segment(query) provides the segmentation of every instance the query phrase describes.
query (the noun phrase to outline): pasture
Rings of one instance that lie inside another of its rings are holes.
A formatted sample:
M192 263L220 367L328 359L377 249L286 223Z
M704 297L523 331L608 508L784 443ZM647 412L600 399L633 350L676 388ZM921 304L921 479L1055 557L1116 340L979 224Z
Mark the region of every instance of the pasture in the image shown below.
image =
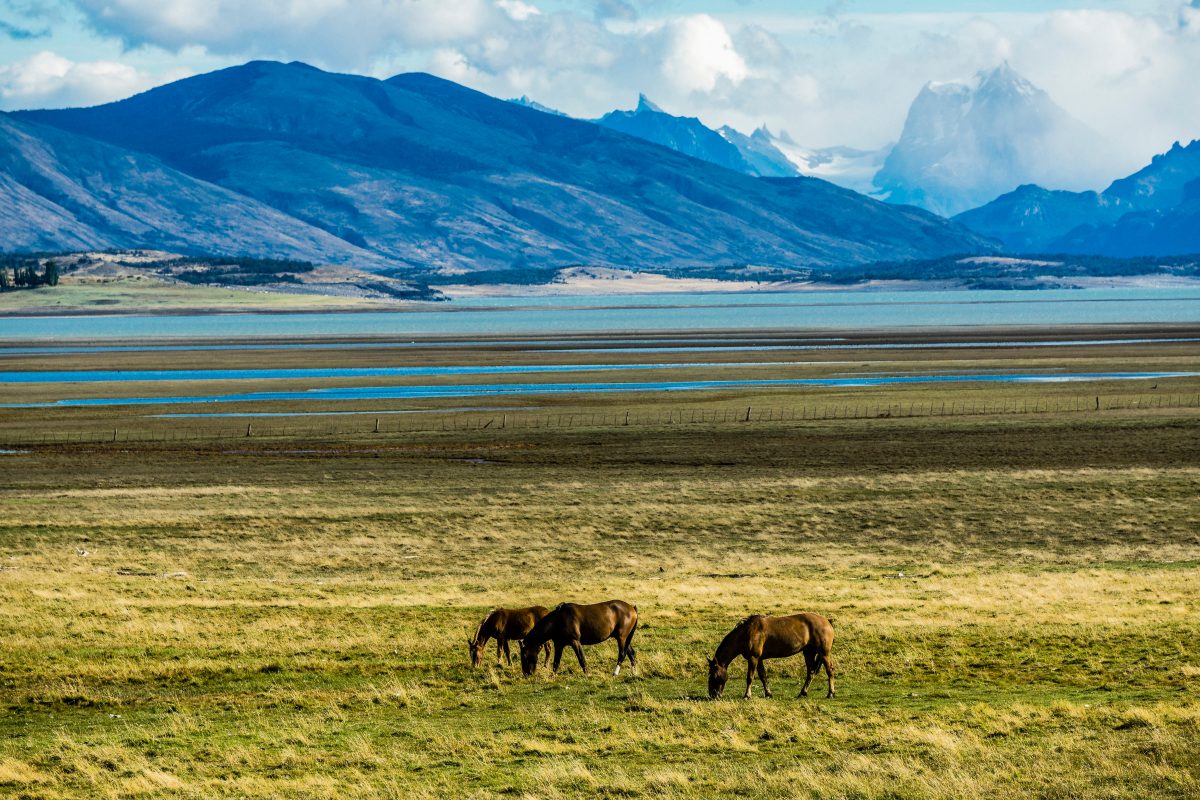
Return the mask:
M764 421L752 423L357 432L188 441L13 445L0 470L0 794L26 798L645 797L781 796L810 798L1193 797L1200 793L1200 410L1146 406L1096 412ZM471 668L466 641L491 608L614 598L638 605L637 672L613 677L614 642L586 649L591 675L582 677L568 649L561 672L522 679L519 665ZM834 618L838 697L826 700L823 673L802 700L803 658L766 662L775 698L740 700L746 662L735 660L724 700L707 700L707 661L726 632L747 614L815 611ZM98 431L133 423L129 409L10 409L0 430L11 441L54 422ZM812 403L811 392L636 398L637 409ZM1095 394L1096 388L1017 385L986 389L1012 399ZM1176 349L1141 353L1142 364L1195 364L1195 352ZM877 390L879 401L931 399L929 387ZM601 412L629 399L575 397L558 403ZM985 390L966 384L935 391L962 400ZM1177 395L1197 391L1196 379L1179 379Z

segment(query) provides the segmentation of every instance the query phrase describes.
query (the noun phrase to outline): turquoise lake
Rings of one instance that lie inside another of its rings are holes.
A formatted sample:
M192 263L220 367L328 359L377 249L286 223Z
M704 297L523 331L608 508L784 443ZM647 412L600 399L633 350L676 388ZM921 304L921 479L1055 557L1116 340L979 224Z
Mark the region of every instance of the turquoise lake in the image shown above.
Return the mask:
M599 335L645 331L702 330L864 329L902 327L995 326L1200 322L1200 289L1078 289L1026 291L852 291L734 294L713 293L611 297L476 298L444 303L414 305L411 310L395 312L230 314L208 315L40 317L0 317L0 340L222 339L307 336L421 336L592 333Z

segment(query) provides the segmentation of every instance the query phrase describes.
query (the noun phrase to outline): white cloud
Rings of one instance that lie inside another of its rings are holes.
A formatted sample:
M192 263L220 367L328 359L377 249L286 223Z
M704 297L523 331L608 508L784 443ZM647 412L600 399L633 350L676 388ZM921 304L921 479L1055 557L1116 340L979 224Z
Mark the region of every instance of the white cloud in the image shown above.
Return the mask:
M722 79L736 85L746 79L748 71L745 61L735 48L731 36L722 23L710 16L702 14L673 20L667 24L665 32L666 41L661 60L661 69L665 78L680 92L711 92Z
M144 90L164 81L184 77L186 73L176 73L156 79L140 72L128 65L111 61L75 62L49 51L42 51L22 61L0 66L0 101L5 109L81 106L92 105L120 99Z
M1200 75L1200 32L1189 24L1177 25L1175 16L1092 10L1082 10L1051 13L1014 50L1014 62L1070 111L1117 143L1127 156L1121 170L1145 163L1152 154L1165 150L1174 140L1200 138L1200 104L1186 100L1194 95L1195 76ZM1183 7L1179 13L1194 11Z
M536 14L537 9L518 0L503 0L499 5L485 0L234 0L72 0L94 29L118 38L131 47L152 45L175 51L195 44L217 54L277 56L318 62L341 68L359 68L395 47L410 48L434 47L477 37L488 31L500 17Z
M526 3L521 0L496 0L496 5L504 11L513 19L517 21L523 21L533 16L540 15L542 12L535 6Z

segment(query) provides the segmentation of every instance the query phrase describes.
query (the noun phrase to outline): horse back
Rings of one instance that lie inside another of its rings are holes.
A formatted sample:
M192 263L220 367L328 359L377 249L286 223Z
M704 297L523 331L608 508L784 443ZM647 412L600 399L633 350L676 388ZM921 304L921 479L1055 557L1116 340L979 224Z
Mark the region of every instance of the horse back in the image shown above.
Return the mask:
M833 638L833 630L828 620L820 615L811 612L781 617L759 617L751 621L751 636L758 635L762 637L762 651L765 657L786 657L807 650L827 651L831 647Z
M497 621L500 629L507 639L520 639L526 636L540 620L551 612L541 605L517 609L498 609L496 613L500 614Z
M636 625L637 615L636 607L618 599L594 604L584 605L566 603L558 607L551 615L562 615L561 623L555 626L561 633L573 638L577 637L582 644L597 644L617 635L622 635Z

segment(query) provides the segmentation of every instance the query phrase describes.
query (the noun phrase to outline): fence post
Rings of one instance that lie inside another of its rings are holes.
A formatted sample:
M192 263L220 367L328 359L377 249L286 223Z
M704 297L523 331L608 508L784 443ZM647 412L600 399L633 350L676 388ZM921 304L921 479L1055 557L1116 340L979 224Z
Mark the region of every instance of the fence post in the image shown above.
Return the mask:
M751 407L748 406L746 412L745 421L748 422L750 421L751 411Z
M246 434L244 435L248 438L251 437L252 433L252 424L248 422L247 427Z

